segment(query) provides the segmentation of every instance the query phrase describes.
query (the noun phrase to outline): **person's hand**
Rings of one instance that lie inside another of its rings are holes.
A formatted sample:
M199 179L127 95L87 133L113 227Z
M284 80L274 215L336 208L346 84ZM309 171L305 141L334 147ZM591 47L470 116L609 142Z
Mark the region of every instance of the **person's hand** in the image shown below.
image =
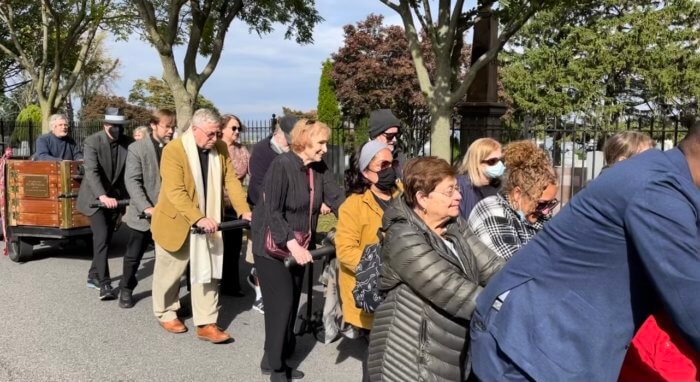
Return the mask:
M213 220L209 218L205 217L203 218L202 218L196 222L196 226L202 229L204 232L208 234L216 232L218 229L218 224Z
M112 209L117 208L118 204L116 199L115 198L111 198L105 195L101 195L98 199L107 209Z
M252 212L248 212L241 215L241 219L251 221L252 219Z
M153 214L154 207L147 207L143 212L144 214L148 216L152 216Z
M298 242L294 239L287 242L287 247L293 257L296 261L296 263L300 265L304 265L308 263L313 262L313 259L309 251L298 244Z
M330 213L332 212L331 208L324 203L323 202L320 208L320 211L321 215L325 215Z

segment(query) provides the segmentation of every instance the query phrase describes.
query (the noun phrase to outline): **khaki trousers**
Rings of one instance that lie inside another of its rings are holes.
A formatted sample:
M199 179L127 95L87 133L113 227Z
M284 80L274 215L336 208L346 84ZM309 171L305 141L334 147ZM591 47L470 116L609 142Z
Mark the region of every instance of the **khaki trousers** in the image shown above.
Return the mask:
M155 243L155 263L153 276L152 297L154 314L161 323L171 321L177 318L176 311L180 309L179 294L181 277L186 270L189 262L189 239L187 239L181 248L175 252L169 252ZM217 323L219 305L218 300L218 279L212 279L210 283L192 283L191 288L193 323L197 326Z

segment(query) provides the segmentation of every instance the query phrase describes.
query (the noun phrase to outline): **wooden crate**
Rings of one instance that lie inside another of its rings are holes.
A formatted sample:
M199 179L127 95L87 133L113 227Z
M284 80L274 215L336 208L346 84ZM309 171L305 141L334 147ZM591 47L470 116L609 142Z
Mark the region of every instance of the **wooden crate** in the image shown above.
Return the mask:
M44 161L11 160L7 162L7 187L6 191L8 226L34 226L53 227L67 229L89 226L89 218L77 211L76 204L81 178L79 171L79 165L83 162L73 161Z

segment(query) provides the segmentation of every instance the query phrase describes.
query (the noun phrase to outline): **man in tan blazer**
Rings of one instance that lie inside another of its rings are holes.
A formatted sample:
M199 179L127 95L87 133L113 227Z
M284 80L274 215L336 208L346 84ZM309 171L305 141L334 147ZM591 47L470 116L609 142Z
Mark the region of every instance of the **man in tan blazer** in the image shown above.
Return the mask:
M235 209L243 219L251 220L251 212L246 200L246 194L236 176L225 143L219 141L221 122L219 114L207 109L199 109L193 115L190 128L164 148L160 167L162 182L158 201L153 214L151 228L156 247L156 257L152 290L154 313L165 330L175 334L187 331L186 326L178 319L180 279L189 262L192 285L191 290L193 321L197 328L198 338L216 343L228 341L231 336L217 327L218 309L218 282L221 277L223 250L221 234L217 229L221 219L224 186ZM196 225L206 233L202 235L192 234L190 230Z

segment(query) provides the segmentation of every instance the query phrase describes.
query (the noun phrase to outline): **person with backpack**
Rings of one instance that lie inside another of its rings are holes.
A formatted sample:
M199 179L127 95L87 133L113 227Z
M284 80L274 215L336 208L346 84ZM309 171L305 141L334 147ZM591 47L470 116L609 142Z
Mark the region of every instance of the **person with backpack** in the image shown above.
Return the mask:
M397 176L391 151L388 145L376 140L365 143L351 159L352 166L345 171L346 194L347 198L340 208L335 238L337 259L339 266L338 280L339 292L344 321L358 329L366 342L372 325L373 314L357 307L353 295L353 290L356 285L355 271L365 248L379 241L377 233L382 224L381 220L384 213L393 199L398 196ZM363 374L366 370L366 358L363 358Z
M382 259L380 289L386 296L375 312L368 350L369 381L405 381L424 380L465 381L469 373L469 324L477 297L490 278L502 268L504 262L496 253L484 245L459 217L461 196L454 168L444 160L436 157L422 157L411 160L405 165L402 179L404 191L401 197L394 200L383 216L381 255Z

